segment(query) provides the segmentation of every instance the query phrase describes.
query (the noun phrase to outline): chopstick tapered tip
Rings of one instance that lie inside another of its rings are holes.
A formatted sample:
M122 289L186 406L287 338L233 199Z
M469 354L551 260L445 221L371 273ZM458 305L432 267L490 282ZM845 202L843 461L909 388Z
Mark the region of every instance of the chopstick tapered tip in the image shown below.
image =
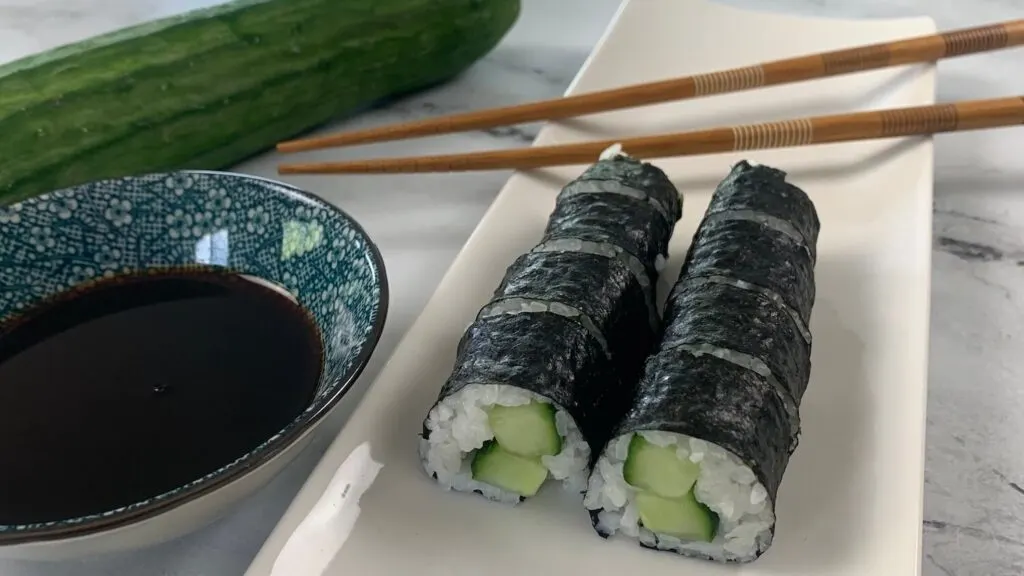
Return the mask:
M284 153L292 153L338 147L362 143L369 141L362 131L356 131L311 138L297 139L280 142L276 145L277 151Z
M281 142L276 145L276 151L283 153L293 153L321 149L328 146L320 143L319 139L309 139L307 140L293 140Z
M374 166L359 162L326 162L322 163L306 163L280 164L278 167L278 174L352 174L381 173L388 172L388 170L378 168Z
M278 143L276 147L279 152L290 153L381 142L398 139L408 136L421 136L429 134L436 130L433 126L439 122L438 120L425 120L411 123L404 130L396 130L392 127L373 128L344 132L316 137L289 140Z

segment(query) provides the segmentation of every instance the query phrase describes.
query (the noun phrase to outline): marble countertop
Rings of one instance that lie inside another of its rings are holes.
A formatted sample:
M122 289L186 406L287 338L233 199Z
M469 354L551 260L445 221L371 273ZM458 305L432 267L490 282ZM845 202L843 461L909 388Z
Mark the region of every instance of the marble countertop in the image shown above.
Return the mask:
M1010 576L1024 573L1024 360L1020 353L1024 337L1024 155L1024 130L1006 130L939 136L936 161L930 381L928 408L923 575L928 576ZM290 177L285 180L328 198L353 214L379 243L389 272L392 300L387 329L360 386L368 385L423 305L509 174L508 172L418 176ZM460 78L448 84L324 130L331 131L561 95L610 20L619 0L524 0L523 16L499 47ZM310 448L288 470L226 518L183 539L143 551L62 564L0 563L2 576L228 576L242 573L348 414L335 413ZM219 0L0 0L0 62L146 19L215 3ZM731 4L805 14L855 17L932 16L942 30L1019 17L1024 13L1024 0L723 0ZM941 63L938 99L947 100L1024 94L1024 53L1020 49ZM537 129L529 126L378 145L356 151L361 154L393 155L523 146L530 142ZM238 171L276 178L277 156L269 154L236 167Z

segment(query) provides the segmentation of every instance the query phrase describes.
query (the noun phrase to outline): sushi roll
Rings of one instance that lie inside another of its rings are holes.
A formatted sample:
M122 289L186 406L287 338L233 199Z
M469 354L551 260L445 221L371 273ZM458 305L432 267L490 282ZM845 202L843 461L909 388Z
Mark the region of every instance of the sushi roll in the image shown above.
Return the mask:
M548 479L560 480L566 489L583 493L593 459L628 406L645 361L656 342L661 326L653 304L658 268L665 258L672 230L682 211L679 194L660 169L616 153L602 159L560 191L541 242L513 262L488 303L483 306L458 343L454 368L425 419L419 448L424 470L444 488L477 493L496 501L516 503L535 494Z
M777 492L800 432L799 406L809 380L812 337L808 327L815 294L814 271L819 221L812 201L777 169L739 162L717 188L689 249L682 271L669 296L664 315L664 331L654 353L647 360L633 401L594 465L584 500L597 533L606 538L618 533L638 539L642 546L722 562L752 562L771 546L775 523L774 509Z

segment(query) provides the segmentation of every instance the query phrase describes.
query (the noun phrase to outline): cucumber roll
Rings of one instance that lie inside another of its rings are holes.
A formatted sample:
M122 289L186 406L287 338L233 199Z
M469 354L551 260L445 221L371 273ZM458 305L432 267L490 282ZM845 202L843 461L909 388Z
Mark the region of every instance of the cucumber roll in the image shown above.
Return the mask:
M778 488L799 434L799 407L810 373L811 336L808 327L815 291L813 278L819 222L813 203L804 192L786 181L785 172L740 161L717 187L665 307L663 333L655 351L647 360L634 400L593 467L584 501L597 533L606 538L618 532L638 539L642 546L723 562L748 562L760 556L771 544L775 527L774 505Z
M681 199L663 171L617 153L603 158L561 191L540 243L512 263L490 301L484 305L459 342L454 368L425 419L419 452L426 472L445 488L478 493L492 500L515 503L534 495L548 479L560 480L565 487L580 494L585 490L592 460L628 407L645 360L655 345L660 328L653 295L659 266L665 258L672 230L681 215Z

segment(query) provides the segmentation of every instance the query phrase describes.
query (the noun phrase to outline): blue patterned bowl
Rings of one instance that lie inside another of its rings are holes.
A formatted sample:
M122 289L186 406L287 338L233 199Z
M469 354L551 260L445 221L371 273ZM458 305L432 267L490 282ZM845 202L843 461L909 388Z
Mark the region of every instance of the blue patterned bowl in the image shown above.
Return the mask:
M289 291L313 316L326 348L322 377L311 405L287 427L245 456L203 478L152 499L90 517L74 518L44 524L0 527L0 557L55 557L51 544L63 543L62 557L144 545L179 535L221 514L228 505L268 480L300 449L312 429L347 392L365 366L381 335L388 302L384 263L375 245L352 218L324 201L289 186L264 179L230 173L185 171L103 181L59 191L0 208L0 327L41 301L107 277L153 269L218 268L263 279Z

